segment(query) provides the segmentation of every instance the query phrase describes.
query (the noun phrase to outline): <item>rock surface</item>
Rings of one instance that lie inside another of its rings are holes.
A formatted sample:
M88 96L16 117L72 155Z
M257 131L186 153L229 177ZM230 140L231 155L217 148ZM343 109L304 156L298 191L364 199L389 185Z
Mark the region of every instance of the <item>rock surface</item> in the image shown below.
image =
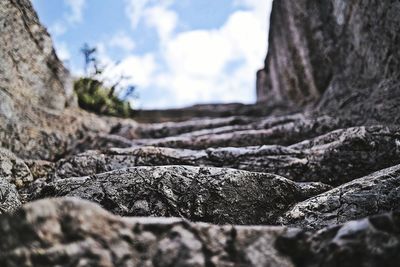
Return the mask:
M398 266L400 246L399 181L400 152L399 67L400 6L398 1L275 0L271 18L270 46L265 69L258 73L257 92L260 103L253 105L231 104L201 105L183 109L143 111L136 114L141 123L132 120L97 116L78 109L71 96L68 73L54 53L49 35L41 26L29 0L3 0L0 4L0 172L0 266L279 266ZM31 203L26 202L49 197L64 197ZM114 214L152 217L124 218ZM99 204L113 215L82 198ZM168 219L153 216L181 217Z
M14 185L10 184L9 182L5 180L0 178L0 214L7 213L14 211L20 207L21 205L21 198Z
M33 9L29 0L3 0L0 4L0 32L1 36L0 41L0 86L0 98L2 101L2 108L0 108L0 114L7 117L12 115L7 109L12 107L12 103L8 102L9 96L15 100L30 101L31 105L50 109L63 110L67 104L68 98L72 93L72 84L68 72L63 65L58 59L53 48L51 39L45 28L41 25L36 13Z
M399 123L400 118L398 105L399 101L400 53L398 47L399 43L400 19L398 15L400 8L399 1L355 1L333 0L323 1L303 0L295 2L288 0L274 1L271 17L268 54L264 68L258 75L258 89L259 101L267 101L272 104L279 102L300 107L318 105L320 111L349 118L358 123Z
M282 224L305 228L322 228L331 225L339 224L351 220L358 219L376 214L400 210L400 164L393 167L379 171L368 176L357 179L314 197L308 199L297 204L286 213L280 220Z
M398 213L378 216L363 220L350 222L344 225L325 229L318 232L308 232L280 227L228 226L219 226L187 222L179 219L147 218L124 218L113 216L95 205L88 202L75 199L52 199L32 203L13 214L0 216L0 264L5 267L12 266L102 266L106 267L117 266L262 266L280 267L311 266L397 266L399 260L400 238L400 217Z
M256 173L231 169L203 167L175 166L160 166L156 167L134 167L91 176L67 178L40 186L33 195L34 200L38 198L67 196L83 198L100 204L113 213L125 216L148 216L181 217L196 221L209 222L219 224L274 224L277 218L293 204L317 194L326 191L329 187L316 183L304 187L282 177L270 174Z

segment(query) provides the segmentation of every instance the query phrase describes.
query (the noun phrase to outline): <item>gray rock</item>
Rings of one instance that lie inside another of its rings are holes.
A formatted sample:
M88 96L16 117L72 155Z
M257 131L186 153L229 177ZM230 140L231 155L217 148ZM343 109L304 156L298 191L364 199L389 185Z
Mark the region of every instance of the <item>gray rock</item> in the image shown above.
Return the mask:
M326 116L315 118L305 118L290 122L277 125L267 129L256 129L234 131L223 133L214 134L212 133L199 136L197 135L193 136L189 135L156 139L142 139L134 140L134 145L147 145L178 148L199 149L214 147L239 147L246 146L269 145L277 144L280 145L287 145L296 143L305 139L312 138L339 128L343 125L343 121Z
M14 185L10 184L9 182L4 179L0 177L0 214L5 213L13 212L21 206L21 199Z
M395 213L379 215L357 221L351 221L341 226L329 227L317 232L308 232L291 230L278 237L276 246L280 252L291 257L296 266L308 266L312 267L316 266L329 267L333 266L354 267L386 266L391 267L398 266L400 259L399 251L400 249L400 213Z
M333 266L398 266L400 243L400 214L396 213L376 216L358 221L353 221L341 226L331 227L316 232L282 227L240 226L218 226L201 223L191 223L177 218L122 218L110 214L94 204L79 199L66 198L43 200L25 205L22 209L13 214L0 216L0 264L5 267L18 266L42 267L53 266L153 266L275 266L283 267L304 266L309 267L320 266L324 267Z
M351 220L358 219L376 214L400 210L400 164L371 174L367 176L350 182L311 198L297 204L293 207L279 219L280 223L297 227L317 229L345 222Z
M286 106L305 107L312 109L317 105L317 111L334 116L351 119L356 125L381 123L400 124L399 100L400 52L398 48L398 42L400 34L400 4L396 1L354 1L337 0L317 1L303 0L294 2L290 0L276 0L273 4L270 29L268 53L265 63L265 67L258 75L257 89L260 102L267 101L266 108L279 102Z
M177 216L187 218L194 221L201 221L222 224L226 223L235 224L273 224L278 216L282 214L293 204L329 189L330 188L318 183L314 184L312 189L301 186L296 183L276 175L250 172L231 169L181 166L161 166L157 167L133 167L91 176L67 178L38 186L33 195L34 199L49 197L72 196L94 201L116 214L127 216Z
M0 36L0 58L2 59L0 63L0 90L11 96L15 100L28 101L32 105L57 110L63 110L67 103L68 97L72 95L72 85L69 74L57 57L54 51L51 39L45 28L41 25L30 1L26 0L3 0L0 4Z
M84 176L118 169L126 167L168 165L183 165L225 167L252 171L273 173L295 181L310 182L321 182L334 185L339 185L383 168L389 167L400 163L400 153L399 144L400 136L398 128L381 126L372 126L368 127L355 127L337 130L318 137L301 142L288 147L278 146L209 148L205 150L194 150L157 147L136 147L124 149L106 149L99 151L91 151L58 161L52 175L54 179L78 176Z
M123 218L111 215L96 205L85 201L67 198L38 201L24 206L22 210L12 215L0 217L0 265L4 267L18 266L22 267L71 266L101 266L106 267L119 266L123 267L136 266L200 266L250 266L293 267L292 263L287 257L283 256L273 247L278 236L286 232L286 228L280 227L217 226L205 224L193 223L178 219L154 218Z
M32 175L27 165L22 160L17 157L10 151L0 147L0 179L4 179L9 182L15 185L19 188L29 185L33 180Z

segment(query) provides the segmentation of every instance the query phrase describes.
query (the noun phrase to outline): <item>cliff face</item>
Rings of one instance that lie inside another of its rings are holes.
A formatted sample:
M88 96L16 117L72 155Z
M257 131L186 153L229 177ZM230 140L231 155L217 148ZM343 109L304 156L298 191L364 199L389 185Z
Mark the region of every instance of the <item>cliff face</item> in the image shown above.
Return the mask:
M0 108L0 114L10 117L10 111L7 112L5 105L11 107L10 98L17 102L29 102L29 105L56 110L63 110L66 105L68 96L72 95L72 84L70 80L69 74L57 57L53 48L51 39L45 28L40 24L37 16L29 0L2 0L0 3L0 76L0 95L2 102L2 108Z
M337 114L338 109L343 109L339 113L345 116L353 114L359 123L378 121L393 122L393 116L399 121L395 103L399 100L399 84L398 79L400 75L400 16L400 1L375 1L371 0L361 1L329 0L325 1L305 0L296 1L284 0L275 0L271 17L271 30L269 40L269 49L265 64L265 68L258 73L258 102L281 102L299 107L318 106L318 110ZM374 110L372 107L382 101L386 101L386 106L396 111L381 109L385 113L369 119Z

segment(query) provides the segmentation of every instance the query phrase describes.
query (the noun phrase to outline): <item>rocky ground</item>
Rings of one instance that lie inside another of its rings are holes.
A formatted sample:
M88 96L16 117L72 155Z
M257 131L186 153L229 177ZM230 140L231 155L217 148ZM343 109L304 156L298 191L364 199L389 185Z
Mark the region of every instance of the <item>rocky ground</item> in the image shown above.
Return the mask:
M275 100L275 104L261 102L256 105L215 105L168 111L143 111L138 120L101 117L78 109L68 91L68 74L51 49L51 40L37 19L29 0L5 0L0 2L0 22L3 26L0 39L0 84L0 266L156 266L342 266L400 266L400 158L399 89L394 81L399 73L396 63L399 58L393 48L399 39L392 28L397 17L386 16L380 47L385 47L386 57L371 52L371 46L361 47L358 54L351 54L351 61L359 68L342 68L335 62L311 81L314 68L325 62L317 59L324 50L315 43L317 38L330 49L322 58L328 62L334 47L342 47L345 54L360 43L351 33L366 23L365 18L373 18L395 8L394 1L360 3L333 1L331 6L314 1L275 1L272 18L271 45L265 69L259 73L259 95ZM360 71L360 80L375 68L379 69L370 85L361 91L362 83L351 82L355 73L340 70ZM306 20L298 16L308 7L323 14L330 13L328 17L312 15ZM310 92L291 91L290 82L306 85ZM289 34L281 35L274 25L287 26ZM359 70L363 60L369 62L370 69ZM328 77L332 82L327 88L321 89ZM294 78L290 80L283 70L290 70ZM304 30L308 39L296 39ZM329 42L344 37L343 44ZM352 83L353 88L341 83L343 79ZM14 49L8 48L11 42L19 45ZM372 38L376 35L362 34L358 36ZM294 47L279 46L280 41ZM388 66L382 75L380 66ZM298 53L304 58L298 62ZM29 67L33 73L23 71ZM319 25L326 18L327 24Z

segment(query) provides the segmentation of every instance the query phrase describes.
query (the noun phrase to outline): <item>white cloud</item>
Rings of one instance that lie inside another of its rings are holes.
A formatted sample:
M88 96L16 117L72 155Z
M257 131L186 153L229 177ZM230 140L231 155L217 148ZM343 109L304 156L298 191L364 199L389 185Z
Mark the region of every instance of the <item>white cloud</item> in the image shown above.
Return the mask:
M67 15L67 21L72 24L81 22L83 18L83 10L85 6L86 2L86 0L64 0L66 4L70 9L70 11Z
M135 47L135 43L132 39L132 38L127 35L127 34L123 32L120 32L118 33L112 37L108 43L108 46L121 49L127 52L131 52Z
M239 11L232 13L222 27L212 30L201 30L191 31L175 34L166 45L162 53L167 66L166 72L156 77L157 86L165 89L166 93L172 100L156 104L183 106L200 102L251 102L255 100L255 78L257 70L261 68L267 51L267 32L265 28L266 14L262 18L256 16L253 9L245 11Z
M133 82L138 85L140 91L157 89L162 97L155 97L151 103L144 103L144 108L158 108L178 106L185 106L196 103L215 102L251 102L255 100L255 81L256 71L262 67L267 50L267 38L268 16L271 6L272 0L235 0L234 5L242 7L244 9L232 13L221 27L209 30L198 30L182 32L176 32L176 28L179 23L178 15L171 7L172 0L125 0L127 4L126 12L131 22L132 29L136 29L139 23L144 22L144 26L155 29L160 39L159 51L143 56L132 55L126 59L115 70L108 72L109 77L116 77L122 72L133 75L137 78Z
M138 27L139 22L142 18L145 9L150 0L125 0L126 4L126 11L125 9L126 14L130 20L132 29L136 29L137 25Z
M53 24L49 29L50 34L54 37L57 37L62 35L66 33L67 32L67 28L65 24L60 22L57 22Z
M57 55L61 61L69 61L71 58L71 54L67 45L65 42L59 42L61 43L56 42L55 45L57 53Z
M178 17L177 13L169 9L163 5L159 5L161 6L156 6L149 8L145 12L145 21L148 26L155 28L162 43L166 42L170 37L177 25Z

